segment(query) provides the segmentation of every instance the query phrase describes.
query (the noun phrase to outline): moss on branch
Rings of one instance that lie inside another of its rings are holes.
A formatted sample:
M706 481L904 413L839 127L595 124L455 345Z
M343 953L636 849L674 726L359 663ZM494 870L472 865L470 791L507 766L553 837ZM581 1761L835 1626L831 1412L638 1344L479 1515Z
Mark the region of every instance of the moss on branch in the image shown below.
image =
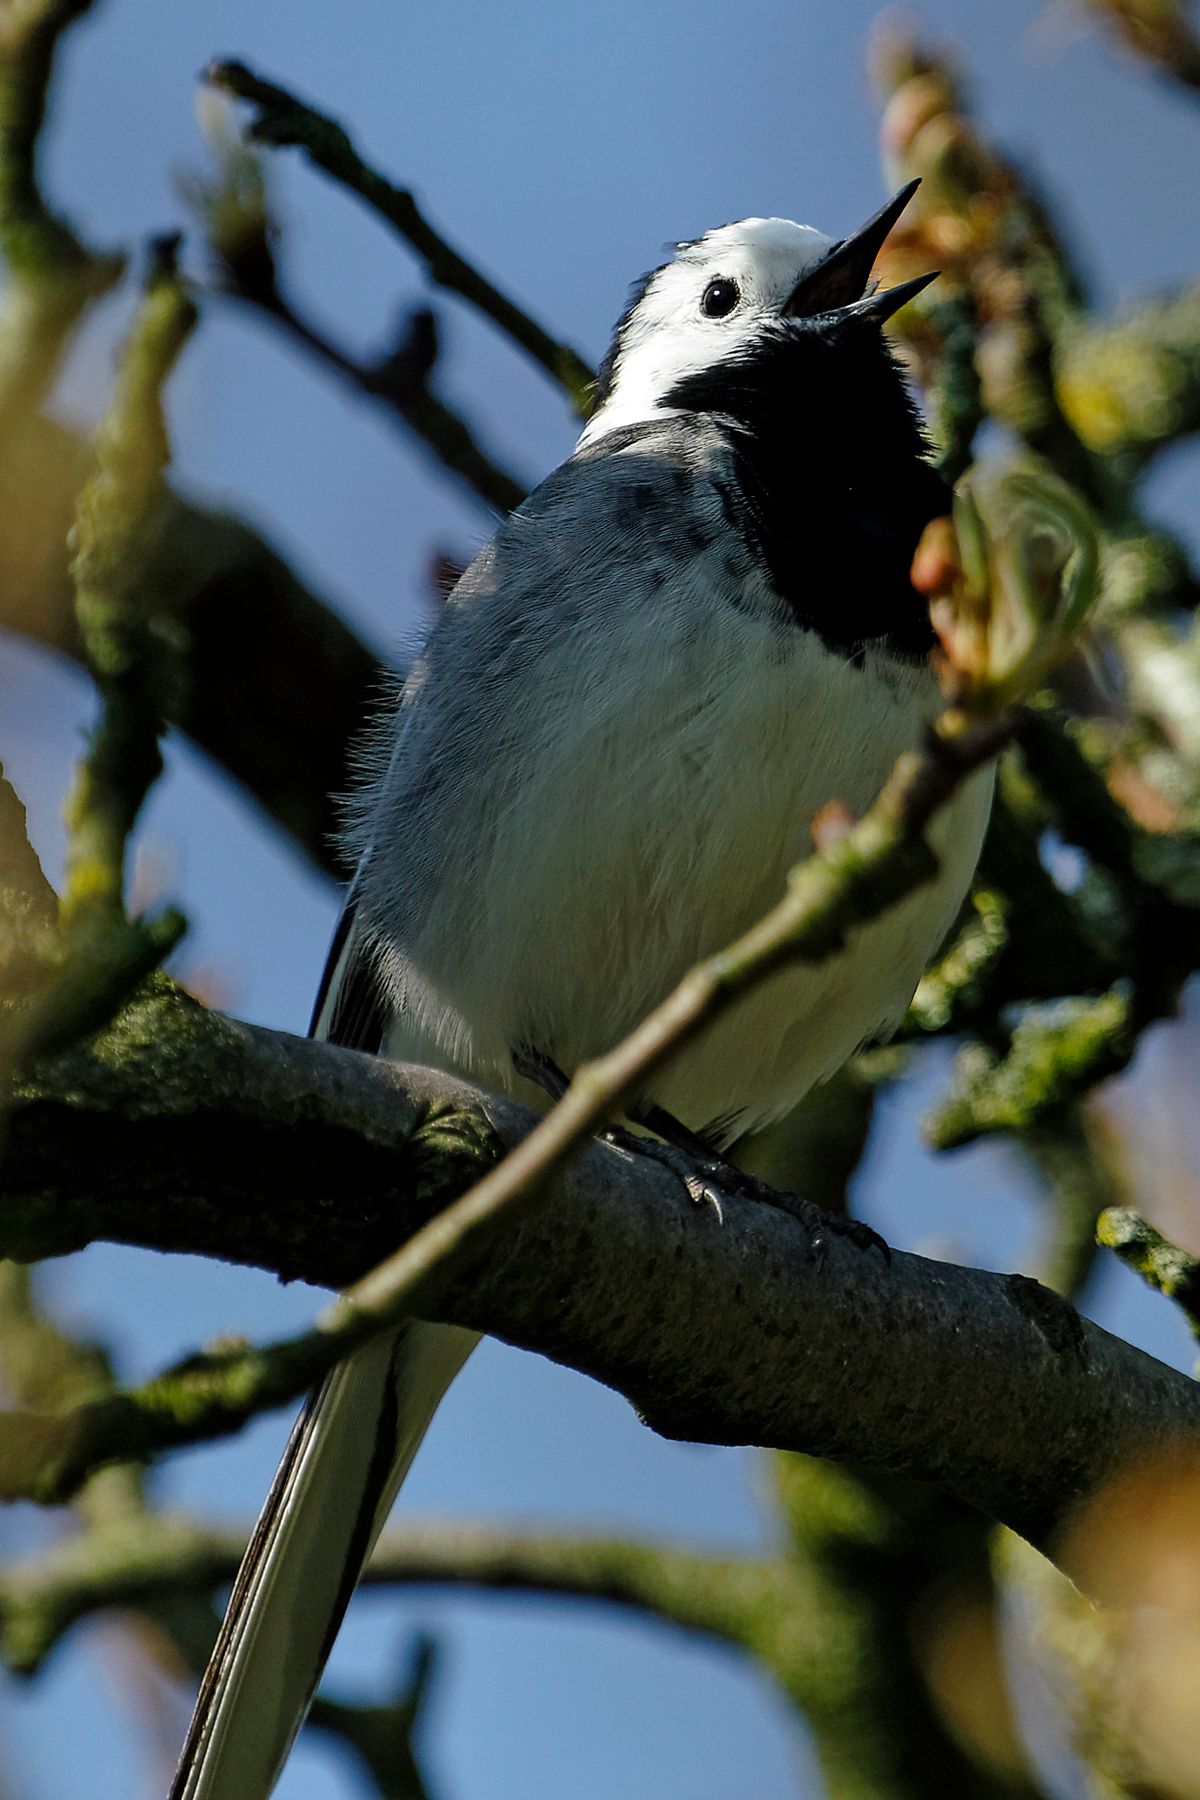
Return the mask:
M141 303L120 362L112 405L96 437L94 469L78 500L74 568L79 635L100 696L100 713L78 767L67 809L68 838L66 884L59 906L58 940L47 959L45 984L29 1004L10 1054L18 1063L96 1029L173 947L184 929L181 916L170 910L146 921L127 918L124 897L126 849L142 803L161 767L159 746L172 686L180 677L179 649L144 582L148 550L161 528L163 472L170 456L160 400L164 382L195 323L195 309L176 271L173 242L156 247Z
M952 1092L925 1122L925 1133L935 1149L954 1149L992 1132L1024 1132L1045 1124L1103 1078L1127 1066L1135 1047L1129 994L1119 987L1095 998L1074 997L1032 1010L1013 1029L1006 1054L1001 1057L984 1045L971 1045L959 1055Z
M922 1800L930 1790L912 1784L935 1774L953 1775L961 1800L994 1800L1026 1790L997 1784L972 1766L934 1721L910 1668L903 1687L909 1727L893 1704L873 1712L886 1676L892 1634L869 1641L880 1608L898 1623L917 1585L916 1560L901 1535L879 1540L880 1500L869 1500L856 1529L835 1528L828 1508L806 1508L802 1533L772 1555L721 1554L669 1544L575 1533L509 1529L490 1523L412 1520L384 1534L365 1571L364 1585L445 1588L577 1602L634 1613L657 1625L705 1636L758 1660L788 1699L814 1726L832 1773L844 1772L835 1794L859 1791L845 1784L852 1768L877 1800ZM33 1674L75 1622L109 1608L148 1607L180 1594L207 1595L233 1578L245 1545L244 1534L162 1514L80 1534L12 1566L0 1578L0 1653L13 1673ZM853 1567L859 1553L871 1564L873 1603L864 1604ZM826 1470L826 1485L860 1487L855 1478ZM921 1731L928 1725L934 1740L914 1756ZM314 1722L342 1729L341 1710ZM796 1464L812 1486L819 1473L812 1464ZM788 1474L787 1485L794 1502L799 1481ZM843 1730L855 1718L858 1739Z
M1118 324L1085 324L1065 337L1056 360L1056 385L1064 413L1088 448L1098 454L1121 457L1123 465L1134 471L1160 451L1200 428L1200 287L1192 286L1160 299L1143 302Z
M1100 1244L1114 1251L1121 1261L1141 1276L1150 1286L1176 1302L1195 1336L1200 1337L1200 1258L1170 1241L1147 1220L1130 1207L1113 1205L1099 1219L1097 1235Z
M1073 1501L1140 1445L1200 1429L1200 1403L1190 1382L1062 1310L1063 1330L1000 1277L897 1255L884 1282L875 1259L835 1239L818 1274L802 1226L772 1209L730 1200L720 1232L703 1231L673 1179L657 1167L592 1144L459 1268L433 1313L536 1349L619 1388L657 1430L687 1439L775 1444L908 1469L1042 1538ZM0 1252L48 1256L100 1239L229 1257L316 1281L346 1282L453 1197L497 1148L527 1141L529 1114L449 1079L221 1019L186 1000L162 980L95 1044L58 1059L26 1085L13 1112L0 1209ZM211 1365L198 1364L175 1391L203 1395ZM164 1418L172 1442L182 1441L179 1419Z

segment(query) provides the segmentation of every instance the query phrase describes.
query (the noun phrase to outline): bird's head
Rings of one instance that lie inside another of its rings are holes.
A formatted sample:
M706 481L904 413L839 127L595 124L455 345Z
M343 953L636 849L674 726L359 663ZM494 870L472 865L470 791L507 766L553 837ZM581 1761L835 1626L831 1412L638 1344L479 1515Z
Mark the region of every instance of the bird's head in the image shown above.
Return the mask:
M819 386L838 382L838 365L885 367L880 326L935 276L927 274L882 292L868 292L870 273L882 244L919 184L909 183L855 235L839 241L790 220L751 218L720 227L677 247L676 256L638 283L598 376L596 407L580 441L588 444L608 431L676 410L728 410L736 413L758 384L775 398L786 368L800 381L807 367Z

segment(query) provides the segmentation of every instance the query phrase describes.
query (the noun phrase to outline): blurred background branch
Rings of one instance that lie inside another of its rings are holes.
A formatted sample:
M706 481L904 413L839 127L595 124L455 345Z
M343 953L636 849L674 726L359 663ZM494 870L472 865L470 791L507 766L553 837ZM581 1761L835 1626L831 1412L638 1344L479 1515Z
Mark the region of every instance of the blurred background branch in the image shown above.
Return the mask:
M1160 74L1194 92L1200 92L1200 41L1187 0L1083 0L1087 10L1136 56L1147 62Z

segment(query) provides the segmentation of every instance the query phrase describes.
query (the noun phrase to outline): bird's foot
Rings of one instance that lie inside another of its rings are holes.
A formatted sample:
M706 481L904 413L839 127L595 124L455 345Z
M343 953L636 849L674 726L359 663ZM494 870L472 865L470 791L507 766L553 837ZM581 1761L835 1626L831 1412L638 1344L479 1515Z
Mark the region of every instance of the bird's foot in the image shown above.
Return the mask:
M670 1143L617 1127L605 1133L606 1140L634 1154L645 1156L666 1168L679 1179L694 1204L709 1206L723 1224L723 1198L744 1198L783 1211L803 1225L809 1236L810 1253L819 1264L824 1260L830 1237L839 1236L861 1250L876 1249L890 1266L891 1250L883 1236L860 1220L827 1213L811 1201L779 1189L717 1156L694 1156Z
M722 1198L729 1193L714 1178L714 1173L721 1168L720 1164L694 1158L680 1148L656 1138L615 1126L605 1131L603 1140L631 1154L644 1157L659 1164L675 1176L683 1186L693 1204L711 1208L720 1224L724 1219Z

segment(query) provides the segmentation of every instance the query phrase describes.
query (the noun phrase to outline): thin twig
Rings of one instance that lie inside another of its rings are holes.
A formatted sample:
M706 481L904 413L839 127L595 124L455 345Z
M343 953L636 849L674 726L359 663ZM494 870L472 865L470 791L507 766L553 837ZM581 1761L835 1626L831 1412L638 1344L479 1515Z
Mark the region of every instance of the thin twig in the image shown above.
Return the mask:
M250 134L256 141L272 145L300 147L317 167L355 194L388 223L423 261L429 278L439 286L458 294L497 326L563 387L579 415L586 415L594 373L574 350L558 341L474 268L425 218L409 191L397 187L361 160L345 128L234 60L215 60L203 71L203 81L257 108Z
M465 419L429 390L428 379L438 350L433 313L421 308L406 321L404 332L391 351L374 366L360 362L303 319L276 286L269 292L254 292L228 287L224 291L272 320L316 359L409 428L442 465L486 505L507 516L527 497L528 487L502 467L482 447L476 432Z
M211 177L190 174L181 184L184 197L201 222L216 270L219 293L248 306L280 328L319 363L380 406L429 448L440 463L489 506L508 514L524 499L527 489L484 452L475 429L431 392L430 382L439 351L435 315L423 307L403 318L391 348L372 362L358 360L305 318L284 291L279 276L279 227L270 209L267 173L258 150L233 131L223 112L210 111L208 132L215 168Z

